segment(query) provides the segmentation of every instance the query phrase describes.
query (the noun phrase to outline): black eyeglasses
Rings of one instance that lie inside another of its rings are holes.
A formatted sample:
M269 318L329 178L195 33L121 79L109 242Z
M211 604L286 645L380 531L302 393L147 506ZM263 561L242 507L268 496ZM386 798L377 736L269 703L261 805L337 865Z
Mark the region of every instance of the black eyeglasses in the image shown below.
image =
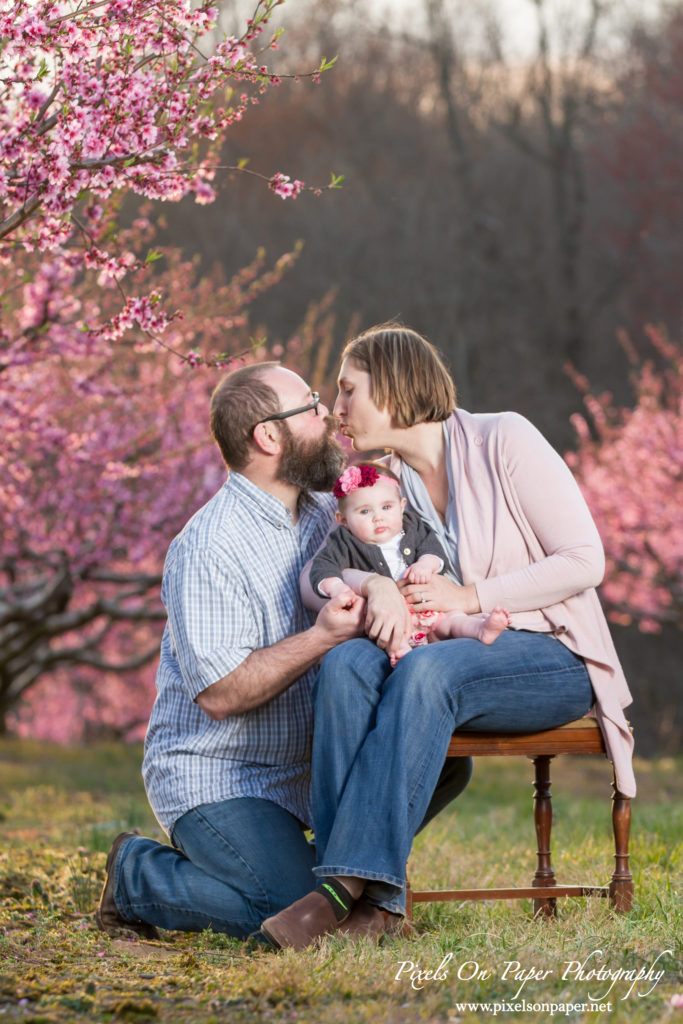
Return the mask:
M299 407L289 410L276 413L266 417L259 421L259 423L277 420L282 420L301 413L313 410L319 415L318 410L320 399L319 393L312 391L311 394L313 399L312 403L305 406Z

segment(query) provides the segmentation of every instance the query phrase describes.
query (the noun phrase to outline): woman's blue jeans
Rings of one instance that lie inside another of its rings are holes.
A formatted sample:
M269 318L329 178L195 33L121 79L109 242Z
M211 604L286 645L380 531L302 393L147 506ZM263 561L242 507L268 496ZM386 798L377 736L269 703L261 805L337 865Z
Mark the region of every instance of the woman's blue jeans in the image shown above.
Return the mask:
M316 839L318 876L356 876L370 880L365 892L369 899L391 911L404 911L405 867L415 833L431 815L429 805L441 776L450 736L456 728L510 732L551 728L587 714L594 699L585 663L551 635L507 630L488 646L470 638L441 641L414 649L392 670L387 656L366 638L347 641L326 655L315 685L315 721L312 770L314 827ZM471 769L469 758L456 767L444 804L465 785Z

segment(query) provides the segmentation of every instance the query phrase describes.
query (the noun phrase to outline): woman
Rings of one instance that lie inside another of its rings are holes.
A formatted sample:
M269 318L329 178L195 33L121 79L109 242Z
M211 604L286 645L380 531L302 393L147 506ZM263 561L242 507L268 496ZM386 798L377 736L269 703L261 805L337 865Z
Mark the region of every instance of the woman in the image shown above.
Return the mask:
M441 773L453 729L516 731L550 728L585 715L593 707L616 771L619 790L629 797L636 791L631 765L632 741L622 709L631 699L596 593L605 568L602 545L586 505L565 463L526 419L514 413L473 415L455 408L455 388L436 350L421 336L396 324L368 330L345 347L334 413L355 450L391 449L388 464L400 477L410 505L435 528L459 579L455 583L439 575L426 585L405 583L370 574L344 575L367 598L366 629L369 639L350 640L326 655L316 684L313 765L313 805L320 888L264 923L263 932L276 945L302 948L319 935L333 931L376 935L396 927L404 906L405 866L415 832L467 783L467 767L460 765L451 779ZM388 656L401 645L409 620L403 598L422 610L486 612L499 605L511 612L511 626L489 647L467 639L441 641L413 651L392 670Z

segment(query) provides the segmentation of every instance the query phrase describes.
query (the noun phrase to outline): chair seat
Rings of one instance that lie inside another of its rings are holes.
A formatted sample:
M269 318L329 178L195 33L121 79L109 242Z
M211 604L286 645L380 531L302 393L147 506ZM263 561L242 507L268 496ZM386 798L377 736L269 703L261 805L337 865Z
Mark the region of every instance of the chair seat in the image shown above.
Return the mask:
M503 756L522 755L530 756L564 754L602 754L606 753L602 733L595 718L582 718L555 728L536 732L514 733L458 731L452 735L446 757L497 755Z

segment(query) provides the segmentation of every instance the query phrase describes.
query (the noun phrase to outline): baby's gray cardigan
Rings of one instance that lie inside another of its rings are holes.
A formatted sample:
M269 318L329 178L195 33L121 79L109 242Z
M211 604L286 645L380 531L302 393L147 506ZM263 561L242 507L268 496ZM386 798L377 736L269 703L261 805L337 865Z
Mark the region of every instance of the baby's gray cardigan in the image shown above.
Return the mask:
M310 572L310 582L316 594L320 593L318 586L324 578L342 578L342 571L346 568L363 570L391 576L379 545L359 541L345 526L339 526L329 534L324 544L312 560ZM433 554L443 560L442 573L449 570L448 561L435 531L413 512L409 510L403 513L403 525L404 535L401 541L401 551L407 565L411 565L424 554Z

